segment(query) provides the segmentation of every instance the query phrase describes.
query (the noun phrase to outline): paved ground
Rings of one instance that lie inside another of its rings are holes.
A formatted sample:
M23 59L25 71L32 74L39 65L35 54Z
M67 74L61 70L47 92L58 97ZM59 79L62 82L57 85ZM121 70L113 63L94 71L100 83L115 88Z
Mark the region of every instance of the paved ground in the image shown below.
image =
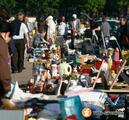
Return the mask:
M26 69L21 72L22 73L18 73L12 74L12 81L14 84L17 80L19 84L26 84L28 81L29 80L32 78L32 64L30 64L26 59L25 61L25 65L24 65Z

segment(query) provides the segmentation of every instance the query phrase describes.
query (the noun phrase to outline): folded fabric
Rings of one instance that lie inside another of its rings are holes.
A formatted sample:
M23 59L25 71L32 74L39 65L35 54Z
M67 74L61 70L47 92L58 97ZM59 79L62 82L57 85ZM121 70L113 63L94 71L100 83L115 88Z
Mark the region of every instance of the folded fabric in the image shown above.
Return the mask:
M77 89L71 90L66 92L65 95L69 97L74 96L79 96L81 100L81 101L92 102L96 102L102 104L104 104L106 100L107 96L107 94L102 92L96 91L91 88L79 88L81 89Z

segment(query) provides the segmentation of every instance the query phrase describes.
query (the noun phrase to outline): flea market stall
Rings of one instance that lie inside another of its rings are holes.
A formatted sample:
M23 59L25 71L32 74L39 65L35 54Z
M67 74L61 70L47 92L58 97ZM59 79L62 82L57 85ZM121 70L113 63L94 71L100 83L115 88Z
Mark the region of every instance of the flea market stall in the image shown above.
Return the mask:
M97 119L106 119L115 118L128 119L128 112L127 106L129 105L128 100L128 95L129 91L128 84L129 86L128 77L128 72L125 68L127 61L125 60L121 60L116 56L114 49L107 49L107 56L103 56L99 58L93 54L81 54L79 50L64 49L63 53L67 53L62 56L61 49L60 45L55 44L49 47L41 43L39 47L33 48L33 47L28 50L28 60L33 66L33 70L32 68L33 75L31 80L29 80L27 85L19 88L18 83L12 86L10 101L8 106L5 101L4 106L5 109L24 109L28 120L35 119L41 120L43 118L49 120L67 120L71 119L74 120ZM66 43L64 41L63 45Z

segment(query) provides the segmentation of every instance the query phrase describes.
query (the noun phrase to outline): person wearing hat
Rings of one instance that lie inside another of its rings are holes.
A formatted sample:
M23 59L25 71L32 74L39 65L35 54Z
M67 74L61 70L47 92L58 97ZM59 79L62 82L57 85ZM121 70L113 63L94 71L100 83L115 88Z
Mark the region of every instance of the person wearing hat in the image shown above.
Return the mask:
M75 49L74 43L75 41L75 39L78 34L80 30L80 20L78 19L76 14L73 14L72 16L73 20L70 22L71 34L71 48L74 49Z

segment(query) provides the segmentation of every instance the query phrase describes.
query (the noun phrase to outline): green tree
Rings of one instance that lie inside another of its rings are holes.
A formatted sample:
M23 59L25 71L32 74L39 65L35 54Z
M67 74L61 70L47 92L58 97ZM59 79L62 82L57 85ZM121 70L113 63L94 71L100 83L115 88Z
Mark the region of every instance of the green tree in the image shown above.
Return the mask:
M129 1L127 0L117 0L117 5L119 13L124 15L127 14L127 10L129 6Z
M16 3L15 0L0 0L0 4L5 6L6 7L10 10L11 10L15 7Z
M104 6L106 2L106 0L84 0L78 1L80 0L75 0L71 2L70 0L62 0L60 7L60 11L63 13L67 13L69 17L71 14L69 13L76 13L80 14L80 12L84 11L89 14L91 15L101 13L99 12L103 11Z
M55 1L51 0L26 0L26 13L28 11L29 13L29 10L31 14L32 13L34 15L42 16L43 15L47 16L51 14L55 14L58 10L58 5L59 7L60 0L53 0Z
M104 6L106 2L106 0L85 0L85 5L84 6L88 13L89 12L91 14L97 14L102 11L103 11Z
M106 3L104 8L104 12L109 16L115 16L126 15L127 13L128 6L129 4L129 0L106 0Z
M71 14L75 13L80 14L80 12L84 11L89 14L91 15L95 14L100 15L100 13L104 12L106 14L110 16L116 14L116 15L121 14L127 13L127 8L129 8L129 0L72 0L74 1L68 0L0 0L0 4L5 5L11 12L11 13L15 14L17 11L22 10L29 15L36 16L40 16L57 15L58 13L61 15L71 16Z

